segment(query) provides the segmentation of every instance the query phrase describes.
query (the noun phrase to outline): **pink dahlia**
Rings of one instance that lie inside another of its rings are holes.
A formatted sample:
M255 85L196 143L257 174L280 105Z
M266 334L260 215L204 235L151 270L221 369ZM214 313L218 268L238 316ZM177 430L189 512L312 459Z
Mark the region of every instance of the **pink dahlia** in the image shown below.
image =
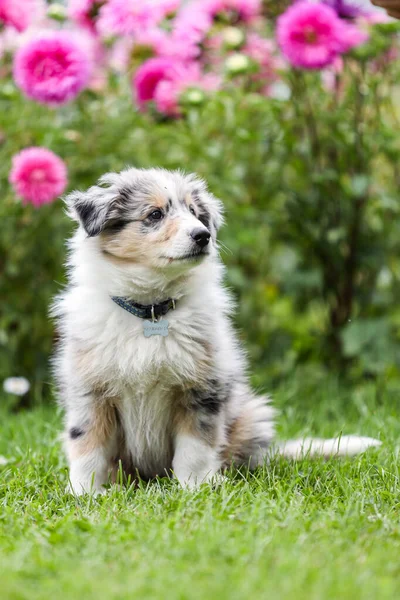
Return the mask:
M355 25L348 23L343 23L343 27L339 39L339 48L341 53L344 53L348 51L352 48L357 46L365 42L369 37L368 33Z
M174 39L180 40L192 46L201 44L211 29L213 24L212 16L205 10L203 5L199 2L196 2L183 7L178 14L174 22L173 35Z
M18 196L20 196L25 204L30 203L37 207L51 202L64 192L67 184L67 169L65 164L61 158L46 148L40 147L31 147L23 150L12 158L12 168L9 176L9 180Z
M278 79L278 72L284 67L282 58L276 56L276 47L272 40L260 37L257 33L250 33L247 37L246 42L242 50L242 52L253 60L258 66L258 72L252 75L252 80L261 85L264 93L268 93L269 86Z
M174 35L160 28L153 28L139 33L135 36L134 47L134 51L142 49L150 51L153 56L173 57L182 60L188 60L194 58L198 55L198 48L187 40Z
M137 70L133 79L133 86L137 103L139 108L143 109L147 102L154 100L156 89L161 81L178 79L182 74L185 68L183 64L169 58L161 57L157 57L146 60Z
M262 69L274 71L279 68L282 68L282 60L276 57L276 48L274 43L272 40L261 37L256 33L250 33L247 37L245 46L243 48L243 52L254 61L259 64Z
M158 0L109 0L100 10L98 25L99 30L104 35L134 35L156 25L164 16L162 6L158 4Z
M68 15L71 20L74 21L81 26L93 29L98 12L103 2L102 0L68 0Z
M67 102L75 98L87 84L92 70L92 64L87 47L78 42L73 34L66 31L52 31L40 34L36 37L25 42L18 50L15 55L13 69L14 79L19 88L24 92L26 96L44 104L59 105Z
M0 0L0 23L13 27L19 31L23 31L29 27L33 22L37 21L43 17L45 13L45 3L41 0Z
M174 117L180 114L179 104L182 97L187 90L196 90L204 92L215 90L219 87L220 83L219 77L213 74L203 75L197 63L186 65L178 77L162 80L155 89L154 98L155 105L158 111L163 114Z
M159 112L172 116L179 114L179 110L178 106L180 97L184 91L191 87L200 88L204 90L215 89L218 85L219 80L213 76L206 76L202 75L199 65L193 62L189 63L185 63L170 58L160 57L150 59L143 63L136 72L133 81L133 86L136 99L139 108L143 109L149 101L154 101L156 107Z
M277 38L283 53L290 62L296 67L301 67L311 69L319 69L332 63L337 55L365 40L359 37L356 41L354 31L349 31L349 27L354 28L340 19L335 11L327 5L310 2L306 0L300 0L288 8L278 19Z

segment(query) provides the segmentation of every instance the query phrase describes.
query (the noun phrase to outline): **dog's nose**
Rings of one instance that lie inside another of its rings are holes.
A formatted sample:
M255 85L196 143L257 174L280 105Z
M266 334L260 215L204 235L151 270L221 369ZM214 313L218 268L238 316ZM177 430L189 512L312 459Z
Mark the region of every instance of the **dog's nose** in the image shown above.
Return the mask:
M204 228L195 228L190 234L191 238L202 248L204 248L209 242L211 236L208 230Z

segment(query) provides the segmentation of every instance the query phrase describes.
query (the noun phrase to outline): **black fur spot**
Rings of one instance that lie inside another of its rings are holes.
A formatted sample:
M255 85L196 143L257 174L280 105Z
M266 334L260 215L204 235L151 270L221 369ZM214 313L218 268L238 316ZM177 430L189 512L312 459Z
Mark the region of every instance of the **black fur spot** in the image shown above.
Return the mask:
M72 439L76 439L82 436L85 432L81 429L77 427L73 427L69 430L69 434L71 438Z
M82 200L75 204L75 208L87 234L91 237L98 235L104 227L104 219L99 208L94 205L93 202L89 201Z
M91 219L94 211L92 202L87 202L83 201L76 204L76 210L83 223L85 223Z
M132 222L132 220L126 219L114 219L108 222L107 221L104 231L105 234L109 234L111 235L116 234L123 230L128 224Z
M225 386L215 380L211 380L208 384L205 389L199 390L192 390L191 398L192 402L192 408L196 410L200 411L209 415L217 415L228 396L228 391Z

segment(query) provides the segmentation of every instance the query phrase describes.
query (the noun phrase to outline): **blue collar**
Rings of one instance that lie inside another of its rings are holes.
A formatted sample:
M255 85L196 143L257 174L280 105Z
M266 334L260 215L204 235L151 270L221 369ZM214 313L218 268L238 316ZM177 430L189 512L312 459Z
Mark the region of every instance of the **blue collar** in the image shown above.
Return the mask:
M113 295L112 299L116 304L135 316L144 319L150 319L153 321L166 314L171 308L175 309L175 299L168 299L162 303L149 305L143 305L135 302L127 298L114 296Z

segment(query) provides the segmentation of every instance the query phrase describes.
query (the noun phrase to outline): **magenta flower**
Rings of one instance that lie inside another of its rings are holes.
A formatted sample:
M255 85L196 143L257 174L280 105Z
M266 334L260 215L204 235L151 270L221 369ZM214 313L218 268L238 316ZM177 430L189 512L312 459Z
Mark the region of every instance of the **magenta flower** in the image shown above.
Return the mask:
M152 56L174 57L183 59L191 57L189 47L178 39L174 38L171 34L160 28L154 28L138 33L135 37L133 47L134 51L140 49L147 49L151 52Z
M134 35L155 26L164 16L163 8L162 4L158 5L158 0L110 0L101 7L98 23L98 28L101 33L106 36L115 35Z
M179 116L180 112L180 101L185 92L191 89L193 90L212 91L218 89L220 82L220 77L211 74L203 75L197 63L191 63L183 68L177 77L162 80L157 86L155 90L154 97L155 106L160 113L173 117Z
M206 76L202 75L200 67L196 62L187 63L169 58L161 57L147 60L137 70L133 79L133 87L136 101L140 109L144 109L149 101L153 101L159 112L171 116L177 116L179 112L179 100L184 91L191 87L200 88L204 90L210 90L218 87L219 79L211 75Z
M277 38L283 53L290 62L296 67L311 69L320 69L332 63L338 54L346 51L351 47L364 41L365 37L356 35L353 27L341 20L332 8L324 4L311 3L306 0L301 0L288 8L278 19ZM352 32L347 28L352 27Z
M93 29L95 24L95 19L100 8L103 3L102 0L68 0L68 15L71 20L76 22L79 26L90 28L88 29Z
M13 69L14 79L17 85L28 97L44 104L59 105L72 100L86 87L92 70L92 64L89 52L85 46L78 42L74 35L66 31L52 31L40 34L36 37L25 42L15 54Z
M65 164L61 158L46 148L40 147L31 147L23 150L12 158L12 168L9 176L9 180L18 196L22 198L24 204L30 203L37 208L44 204L50 203L65 191L67 183L67 169Z
M19 31L23 31L29 27L33 22L37 21L45 15L45 3L41 0L0 0L0 23L13 27Z
M148 102L154 100L156 89L161 81L177 80L183 72L185 68L183 64L168 58L157 57L149 59L142 64L137 70L133 79L133 86L137 103L142 110Z

